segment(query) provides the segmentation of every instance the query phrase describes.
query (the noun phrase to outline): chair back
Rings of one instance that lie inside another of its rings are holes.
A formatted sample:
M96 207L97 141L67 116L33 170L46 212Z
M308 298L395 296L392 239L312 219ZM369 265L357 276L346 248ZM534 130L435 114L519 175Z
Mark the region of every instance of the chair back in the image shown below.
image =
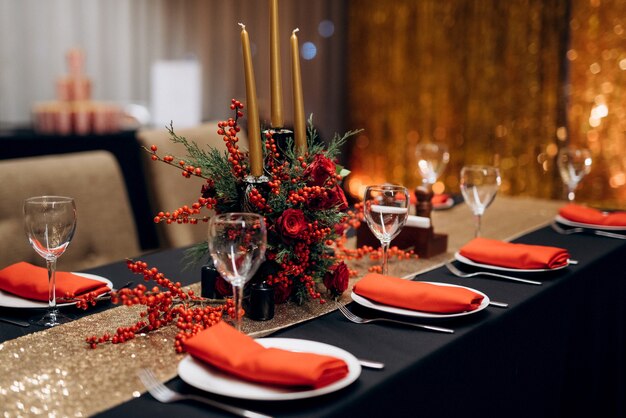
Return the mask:
M66 252L58 260L58 270L76 271L139 255L140 250L136 228L123 177L116 159L108 151L90 151L57 155L0 160L0 178L3 192L0 205L0 268L19 261L27 261L40 266L45 265L44 259L38 256L28 242L23 223L23 200L29 197L44 195L70 196L75 199L77 210L77 227L75 235Z
M184 178L178 170L161 162L152 162L146 155L147 179L152 198L152 207L156 208L156 211L171 212L185 205L190 206L198 200L204 180L194 176L188 179ZM164 247L180 247L194 244L207 240L207 223L191 224L168 224L163 223L158 226L159 237ZM216 122L208 122L196 127L177 130L174 126L175 134L197 143L201 149L213 148L226 151L223 136L217 134L218 127ZM167 130L164 128L152 130L142 130L138 132L137 136L141 144L149 149L151 145L156 145L161 155L169 154L183 158L187 155L185 148L180 144L173 143ZM247 136L241 131L238 135L240 148L246 151L248 146ZM205 210L203 214L208 214Z

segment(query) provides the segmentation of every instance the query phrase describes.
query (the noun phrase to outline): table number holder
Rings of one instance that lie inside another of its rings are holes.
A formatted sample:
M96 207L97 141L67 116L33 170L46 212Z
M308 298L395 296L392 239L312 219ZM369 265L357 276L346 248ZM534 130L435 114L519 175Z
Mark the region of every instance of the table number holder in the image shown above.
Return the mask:
M439 254L445 253L447 249L448 238L447 234L435 233L431 220L430 226L426 228L417 227L405 225L399 235L391 241L391 246L395 246L403 250L407 250L413 248L416 254L423 258L429 258ZM433 192L425 187L419 186L414 190L417 201L414 214L421 217L431 218L432 206L431 200L433 196ZM375 248L380 247L380 241L374 236L364 221L357 230L357 247L365 245Z

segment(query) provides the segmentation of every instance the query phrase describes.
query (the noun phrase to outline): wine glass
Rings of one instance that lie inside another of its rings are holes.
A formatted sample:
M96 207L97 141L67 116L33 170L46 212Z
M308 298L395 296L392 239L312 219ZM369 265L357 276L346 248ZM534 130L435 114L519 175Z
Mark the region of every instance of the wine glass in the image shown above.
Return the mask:
M237 330L241 331L241 309L244 285L255 273L260 265L264 261L267 239L266 227L263 219L260 215L252 213L224 213L211 218L209 225L208 242L209 248L215 267L221 276L232 285L235 304L235 325Z
M469 165L462 168L460 177L460 187L465 202L470 208L475 216L476 225L475 232L475 238L480 235L482 216L495 197L501 182L501 178L498 168L490 166L476 165Z
M49 304L47 314L37 323L47 327L52 327L69 321L70 319L60 313L56 305L56 261L64 253L73 237L76 229L76 208L74 199L69 197L53 196L40 196L26 199L23 205L25 228L30 244L38 254L46 260L48 272L48 300Z
M447 146L441 143L425 143L421 144L418 144L415 149L415 155L417 159L417 164L419 172L422 178L422 182L430 188L437 180L442 173L449 162L450 156Z
M588 149L571 146L567 146L560 149L557 158L557 163L560 175L568 191L567 196L569 202L573 203L575 199L575 191L579 183L591 170L592 159L590 151Z
M386 185L373 185L366 188L364 199L364 213L367 224L374 235L380 240L383 253L382 274L388 275L388 251L390 243L400 232L406 222L408 216L409 194L408 190L402 186L384 184Z

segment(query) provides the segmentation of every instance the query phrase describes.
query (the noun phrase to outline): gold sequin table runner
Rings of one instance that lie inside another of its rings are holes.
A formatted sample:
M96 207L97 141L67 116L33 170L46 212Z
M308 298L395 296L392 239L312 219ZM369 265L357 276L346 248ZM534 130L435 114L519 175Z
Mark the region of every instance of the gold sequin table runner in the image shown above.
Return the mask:
M113 331L120 326L129 326L136 322L141 307L126 307L122 306L88 316L67 324L0 343L0 405L5 417L45 415L60 417L84 417L106 410L142 394L145 390L135 374L138 370L148 367L154 370L160 379L167 381L175 376L177 365L182 356L175 353L173 345L177 329L172 325L123 344L104 344L93 350L88 348L84 338ZM487 211L483 221L483 235L490 238L511 239L544 225L553 218L561 202L521 198L517 199L499 196ZM449 234L448 253L427 259L392 261L390 273L397 276L406 276L432 269L451 258L453 253L473 237L473 216L464 204L452 209L433 213L433 222L436 232ZM280 329L315 318L336 309L334 303L320 304L314 301L301 306L287 304L277 305L274 319L263 322L244 320L243 330L255 337L266 336ZM361 260L350 266L364 273L371 261ZM342 302L349 301L349 295L344 295Z

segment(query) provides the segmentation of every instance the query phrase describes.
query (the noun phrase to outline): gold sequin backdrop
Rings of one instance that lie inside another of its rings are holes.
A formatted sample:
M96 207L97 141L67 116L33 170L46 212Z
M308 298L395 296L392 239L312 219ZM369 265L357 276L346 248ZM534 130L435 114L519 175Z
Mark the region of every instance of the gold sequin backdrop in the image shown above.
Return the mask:
M593 152L594 161L591 174L583 180L576 198L582 202L624 208L626 201L626 38L626 0L508 0L396 0L392 1L354 0L349 2L348 121L351 127L363 128L364 132L352 142L348 164L353 173L348 179L348 191L358 196L365 184L388 181L414 187L420 183L412 148L420 141L441 141L447 143L451 151L451 162L436 189L457 192L460 167L471 163L494 164L500 167L503 179L501 191L507 194L554 198L563 198L563 187L554 162L559 147L568 142L588 146Z

